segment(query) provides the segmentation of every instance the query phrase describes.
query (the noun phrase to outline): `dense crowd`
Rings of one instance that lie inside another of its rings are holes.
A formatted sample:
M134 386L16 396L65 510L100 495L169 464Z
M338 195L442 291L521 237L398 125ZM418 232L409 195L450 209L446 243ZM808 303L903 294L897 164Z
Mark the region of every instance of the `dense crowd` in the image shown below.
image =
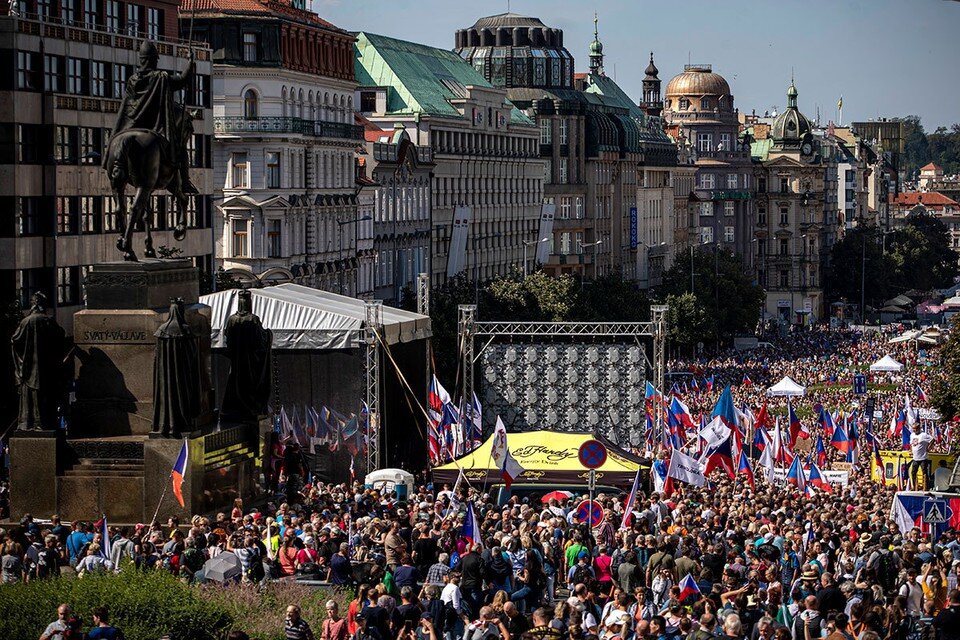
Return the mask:
M282 459L274 487L277 502L248 507L238 500L231 511L181 522L109 528L105 545L102 523L23 520L2 534L2 581L41 580L68 573L149 570L169 571L192 583L204 580L204 562L230 551L240 559L239 588L253 588L267 580L312 578L326 583L341 596L326 603L326 620L305 620L295 602L288 606L284 632L290 639L357 640L582 640L908 640L960 638L960 532L948 527L935 540L919 527L905 531L890 513L894 490L855 468L847 486L809 493L758 477L755 485L717 473L706 488L681 484L669 496L642 486L634 505L625 505L624 495L598 495L605 519L595 528L577 520L574 508L583 496L547 499L519 492L503 504L494 504L487 486L461 481L454 487L420 484L406 498L357 484L299 484L289 477L289 451L277 451ZM759 409L765 388L785 374L806 385L823 385L801 402L843 405L853 402L849 376L888 352L908 364L903 373L869 381L878 388L878 406L893 406L928 380L914 348L888 345L887 337L821 332L790 335L762 352L672 363L670 369L714 377L712 391L685 389L685 399L694 412L708 412L724 384L734 384L737 403ZM43 638L51 640L74 619L66 603ZM95 627L109 628L109 611L100 610ZM935 365L936 350L922 356Z

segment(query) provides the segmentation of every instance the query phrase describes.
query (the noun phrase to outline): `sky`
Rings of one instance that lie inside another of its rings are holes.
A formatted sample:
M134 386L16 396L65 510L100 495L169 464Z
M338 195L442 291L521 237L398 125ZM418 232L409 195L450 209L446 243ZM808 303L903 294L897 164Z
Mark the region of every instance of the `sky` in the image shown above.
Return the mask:
M784 106L792 72L798 89L800 110L813 119L819 106L822 121L837 120L837 100L843 95L843 123L871 118L919 115L927 131L960 122L960 2L953 0L686 0L679 2L638 0L509 0L510 11L538 17L548 26L564 30L564 44L576 60L577 71L588 70L588 47L593 38L593 12L598 12L600 39L604 45L605 71L638 101L649 53L653 50L663 86L688 63L707 63L728 80L738 108L759 113ZM453 48L455 29L470 27L479 17L506 12L508 0L312 0L312 7L320 16L347 30L372 32L448 49Z

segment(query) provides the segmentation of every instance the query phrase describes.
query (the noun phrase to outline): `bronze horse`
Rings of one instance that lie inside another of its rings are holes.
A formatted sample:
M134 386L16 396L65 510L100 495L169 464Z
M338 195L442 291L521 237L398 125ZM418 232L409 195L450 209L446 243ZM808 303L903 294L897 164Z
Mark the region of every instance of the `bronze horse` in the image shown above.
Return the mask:
M168 156L173 152L170 143L154 132L146 129L130 129L110 138L105 164L121 220L121 231L116 244L126 261L138 261L137 256L132 247L132 235L136 226L142 221L146 232L144 257L155 259L156 255L151 234L152 192L165 188L177 202L177 220L174 230L174 238L181 242L186 236L185 214L187 207L187 197L182 188L181 179L175 164L169 161ZM131 214L127 218L127 204L125 190L128 185L136 189ZM183 115L188 133L192 131L192 114L185 111Z

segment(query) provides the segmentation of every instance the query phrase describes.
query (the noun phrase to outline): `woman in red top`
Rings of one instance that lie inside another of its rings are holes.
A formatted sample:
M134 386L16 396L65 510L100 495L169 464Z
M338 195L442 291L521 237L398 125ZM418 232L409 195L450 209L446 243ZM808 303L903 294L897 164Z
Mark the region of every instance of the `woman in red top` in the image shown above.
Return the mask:
M357 627L356 617L362 610L365 603L366 595L369 588L369 584L360 584L357 590L357 597L348 605L347 620L348 631L351 636L356 633Z
M297 566L296 562L298 551L294 543L294 534L292 530L288 530L285 534L278 552L278 563L280 576L292 576L295 572Z

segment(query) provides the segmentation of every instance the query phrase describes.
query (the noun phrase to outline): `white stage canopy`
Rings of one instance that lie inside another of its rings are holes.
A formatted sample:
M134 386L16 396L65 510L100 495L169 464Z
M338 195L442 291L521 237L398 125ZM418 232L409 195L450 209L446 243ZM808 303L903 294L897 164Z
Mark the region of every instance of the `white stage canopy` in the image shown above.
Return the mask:
M805 387L801 386L788 376L785 376L781 381L767 390L767 396L795 397L805 395Z
M904 366L889 355L887 355L870 365L870 372L900 372Z
M360 300L296 284L288 283L269 287L251 289L253 313L260 317L264 327L273 330L273 348L278 349L355 349L362 343L366 316L365 303ZM384 305L381 316L383 339L388 345L428 338L432 335L430 317ZM237 310L239 289L231 289L200 297L200 302L212 308L211 324L212 348L225 348L223 330L229 317Z

